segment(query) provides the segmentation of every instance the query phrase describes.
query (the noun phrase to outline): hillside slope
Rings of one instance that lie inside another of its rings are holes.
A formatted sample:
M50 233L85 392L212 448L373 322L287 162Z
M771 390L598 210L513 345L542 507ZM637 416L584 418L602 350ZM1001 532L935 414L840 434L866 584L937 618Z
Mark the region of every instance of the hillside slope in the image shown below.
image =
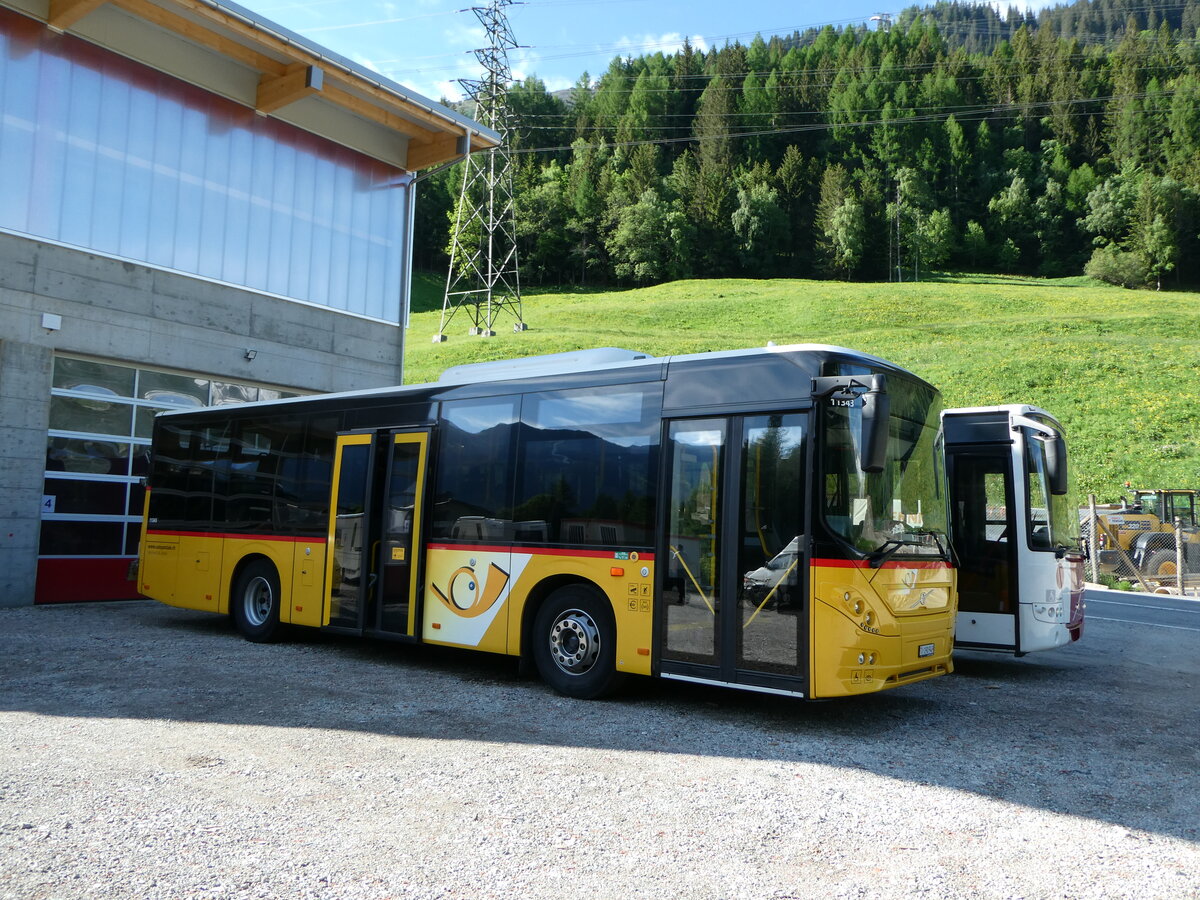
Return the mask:
M852 284L791 280L733 280L683 281L637 290L535 294L524 297L524 317L531 330L519 335L511 333L512 318L501 319L491 340L465 336L469 323L462 311L449 325L447 343L431 344L440 319L437 311L414 313L406 339L406 382L433 381L444 368L460 363L606 346L626 347L663 355L799 342L831 343L873 353L906 366L942 389L950 406L1027 402L1046 407L1065 423L1071 442L1076 480L1083 493L1094 492L1103 500L1117 499L1126 480L1136 485L1200 488L1200 298L1195 294L1139 292L1097 286L1083 279L1051 281L995 278L962 283Z

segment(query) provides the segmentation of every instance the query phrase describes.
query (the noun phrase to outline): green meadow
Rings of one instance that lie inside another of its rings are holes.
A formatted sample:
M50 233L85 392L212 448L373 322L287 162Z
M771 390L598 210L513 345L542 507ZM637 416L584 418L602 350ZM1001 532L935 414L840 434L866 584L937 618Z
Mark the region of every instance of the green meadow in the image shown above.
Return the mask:
M1127 480L1135 486L1200 488L1200 294L1125 290L1103 286L1086 278L1051 280L996 277L968 277L903 284L858 284L796 280L693 280L629 290L530 291L523 296L524 334L512 333L512 317L501 315L493 338L468 337L469 320L462 309L449 323L446 343L431 343L439 327L443 279L425 275L414 286L411 322L406 337L406 383L432 381L449 365L609 346L634 349L658 356L791 343L830 343L872 353L904 366L940 388L949 407L1025 402L1046 408L1065 424L1071 447L1074 479L1083 494L1094 492L1102 501L1118 499Z

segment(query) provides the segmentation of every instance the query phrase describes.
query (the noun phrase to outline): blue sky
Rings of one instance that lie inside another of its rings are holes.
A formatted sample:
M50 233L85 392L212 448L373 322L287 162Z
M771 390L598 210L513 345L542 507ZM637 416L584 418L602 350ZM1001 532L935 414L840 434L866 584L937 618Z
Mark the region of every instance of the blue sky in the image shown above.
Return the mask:
M509 60L515 80L535 74L552 90L571 87L586 70L594 79L604 72L613 57L661 51L672 54L687 36L697 48L705 49L731 41L749 42L757 32L767 36L831 24L835 26L866 23L881 11L896 15L912 1L890 6L882 0L843 0L837 3L782 3L775 0L613 0L530 0L507 7L509 22L520 49L510 51ZM480 69L471 51L486 45L485 31L465 0L410 0L398 3L381 0L240 0L245 7L433 99L457 100L463 95L456 78L479 78ZM1048 0L1031 0L1013 5L1039 7L1049 5Z

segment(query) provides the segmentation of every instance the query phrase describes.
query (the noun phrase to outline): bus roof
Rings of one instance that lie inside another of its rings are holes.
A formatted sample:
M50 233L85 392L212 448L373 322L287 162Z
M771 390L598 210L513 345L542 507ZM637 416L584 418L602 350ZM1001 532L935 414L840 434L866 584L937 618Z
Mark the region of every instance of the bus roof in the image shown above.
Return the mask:
M1004 404L995 406L952 408L943 410L942 417L971 415L976 416L991 414L1003 414L1008 417L1035 415L1045 417L1061 429L1061 423L1053 414L1042 408L1028 404Z
M464 365L448 368L437 382L383 387L352 391L316 394L219 407L228 413L238 410L326 402L420 398L422 394L442 394L473 385L510 384L519 391L523 382L533 383L523 389L553 389L536 383L549 377L573 375L608 375L612 384L624 381L658 381L666 379L668 370L675 367L694 368L721 361L750 364L757 358L765 361L771 357L800 357L880 368L901 375L932 388L918 376L880 357L843 347L820 344L769 345L761 347L662 357L616 348L604 348ZM213 407L163 411L162 416L195 414Z

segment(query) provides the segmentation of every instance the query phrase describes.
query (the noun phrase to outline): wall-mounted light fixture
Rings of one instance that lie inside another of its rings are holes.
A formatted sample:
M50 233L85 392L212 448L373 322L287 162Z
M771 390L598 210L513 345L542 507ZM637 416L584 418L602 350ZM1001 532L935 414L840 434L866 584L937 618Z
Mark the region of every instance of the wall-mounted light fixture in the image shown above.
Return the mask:
M257 349L246 349L244 355L246 360L251 361L255 359L257 354Z

